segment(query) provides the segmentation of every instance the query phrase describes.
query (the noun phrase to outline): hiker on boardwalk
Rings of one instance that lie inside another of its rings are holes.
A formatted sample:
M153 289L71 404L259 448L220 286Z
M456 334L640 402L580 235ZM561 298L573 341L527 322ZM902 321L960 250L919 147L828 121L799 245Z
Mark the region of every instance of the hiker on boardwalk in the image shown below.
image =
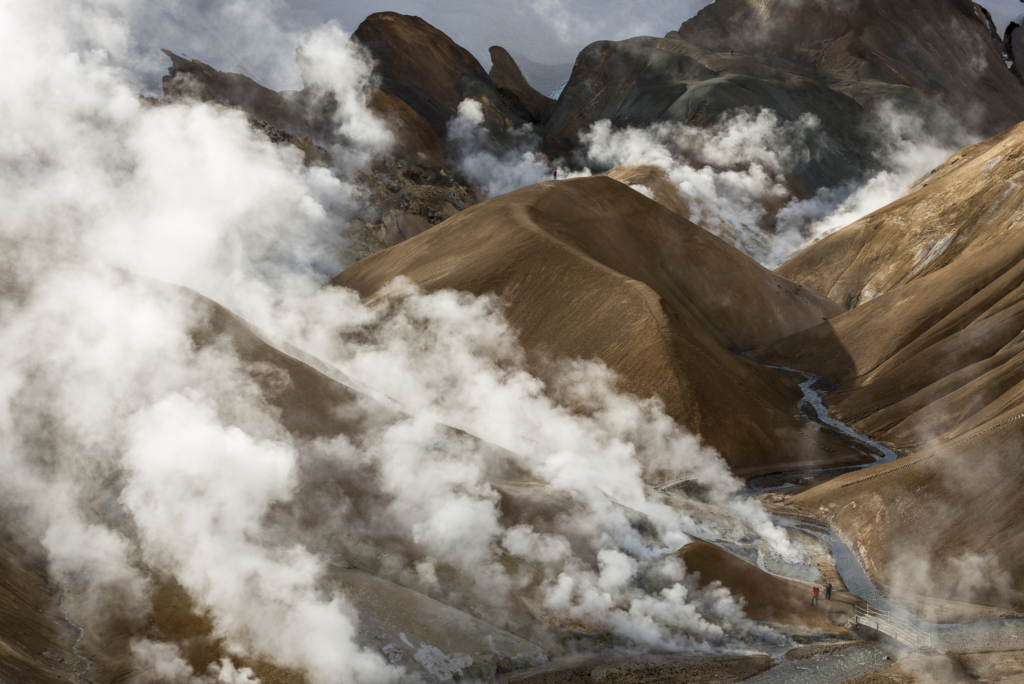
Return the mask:
M825 585L825 596L826 600L831 600L832 588L832 584L833 583L829 582Z
M818 601L820 592L819 588L815 585L812 590L812 605L818 605Z

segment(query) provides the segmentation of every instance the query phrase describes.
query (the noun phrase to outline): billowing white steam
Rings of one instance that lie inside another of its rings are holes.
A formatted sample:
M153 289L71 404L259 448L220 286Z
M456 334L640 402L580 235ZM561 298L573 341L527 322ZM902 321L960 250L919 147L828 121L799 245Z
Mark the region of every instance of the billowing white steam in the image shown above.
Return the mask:
M690 220L723 237L765 265L775 266L799 248L888 204L904 193L916 179L948 157L956 150L920 132L920 121L887 105L875 112L877 141L884 148L879 161L884 169L862 183L823 188L807 201L795 198L784 177L785 171L812 158L807 136L821 128L819 119L807 113L794 122L783 121L770 110L736 112L709 128L662 122L643 129L613 129L609 121L599 121L581 136L590 158L605 166L650 165L664 170L690 208ZM774 207L777 211L775 231L770 231L766 219Z
M358 147L379 150L387 148L392 143L392 135L386 124L374 115L366 106L366 88L372 84L372 66L365 51L357 43L349 43L349 36L336 23L330 23L310 33L297 51L297 60L307 92L313 94L321 106L329 106L337 125L335 133Z
M881 171L860 182L822 188L810 199L796 198L785 173L812 160L811 136L820 133L821 122L810 113L788 122L769 109L736 111L714 125L701 127L675 123L657 123L645 128L614 128L609 120L600 120L581 134L582 156L597 166L654 166L664 171L690 209L689 220L720 236L765 265L773 267L799 249L889 203L905 193L914 181L969 141L954 147L922 132L919 119L883 104L874 113ZM448 137L458 169L491 197L551 178L554 167L538 152L539 142L528 130L510 131L510 145L499 148L484 127L480 103L466 99L449 125ZM590 169L572 170L558 165L558 178L590 175ZM636 185L637 190L650 197L651 189Z
M483 189L487 197L494 197L528 185L551 179L590 176L589 170L571 171L562 165L552 164L539 151L540 141L527 124L520 130L509 130L509 147L504 147L494 141L489 131L483 126L484 118L481 103L467 98L460 103L457 116L448 123L447 140L456 167L473 184Z
M663 472L696 477L710 496L785 553L786 539L756 506L728 498L740 487L719 457L673 423L657 401L618 395L612 375L597 362L567 362L550 388L524 371L524 355L496 300L449 292L424 295L399 282L379 305L367 306L346 289L315 290L342 267L337 259L344 221L359 191L328 169L303 167L299 151L271 145L237 112L205 104L146 105L129 88L130 77L108 59L130 40L121 14L87 4L70 13L26 1L6 4L0 22L0 52L9 66L0 75L6 133L0 141L0 237L4 276L0 315L0 482L5 518L44 543L56 572L97 608L116 599L126 615L145 615L151 579L143 567L172 576L213 620L214 632L234 656L261 658L307 672L312 682L394 682L401 674L380 655L356 644L357 617L340 592L323 585L325 536L287 535L284 510L305 505L297 490L312 466L376 473L365 485L380 517L368 522L340 495L318 514L315 525L334 526L341 544L354 553L387 539L408 561L381 573L440 595L467 593L477 601L502 602L534 581L538 600L552 614L602 627L642 645L681 649L730 648L735 639L778 640L743 617L739 606L720 588L699 589L671 553L694 534L710 534L700 523L647 496L641 478ZM226 337L199 347L191 331L205 329L214 311L178 284L198 291L400 403L405 413L367 428L367 439L312 440L289 433L255 379L275 371L243 359ZM339 98L338 126L365 151L389 139L356 97L369 73L357 52L346 52L339 28L329 27L307 39L301 56L312 81ZM576 513L547 529L502 524L487 470L507 465L574 503ZM194 674L173 645L140 640L133 647L140 666L156 676L182 680L251 682L254 675L226 660ZM439 438L437 423L455 426L509 450L500 464L473 439ZM507 569L500 561L507 553L531 562L537 575ZM571 552L574 539L597 558L588 563ZM641 533L630 516L645 515L655 533ZM563 404L592 407L574 415Z

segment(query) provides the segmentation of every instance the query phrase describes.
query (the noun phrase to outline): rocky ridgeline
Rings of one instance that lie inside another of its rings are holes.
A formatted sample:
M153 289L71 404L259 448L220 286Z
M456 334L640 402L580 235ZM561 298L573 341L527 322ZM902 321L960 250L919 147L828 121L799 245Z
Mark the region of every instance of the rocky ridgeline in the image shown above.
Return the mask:
M186 99L202 101L247 111L250 127L278 145L292 145L303 152L305 164L336 168L362 191L362 201L354 218L342 229L348 233L349 245L343 256L351 263L415 236L480 200L479 191L456 179L451 173L428 158L422 164L388 154L377 157L365 168L352 172L337 163L331 151L344 142L335 136L330 121L299 92L278 93L263 87L245 76L220 72L197 60L187 60L165 50L173 62L163 83L164 99L142 98L152 107Z
M362 210L349 225L353 241L345 255L353 262L411 238L454 215L463 209L480 201L481 197L477 189L462 183L444 169L433 169L420 166L388 154L374 160L369 170L357 172L357 178L367 194Z
M296 134L283 131L263 120L258 120L250 117L250 125L253 129L263 133L275 144L292 144L303 152L305 165L316 164L330 165L331 157L327 150L315 144L311 136L301 137Z

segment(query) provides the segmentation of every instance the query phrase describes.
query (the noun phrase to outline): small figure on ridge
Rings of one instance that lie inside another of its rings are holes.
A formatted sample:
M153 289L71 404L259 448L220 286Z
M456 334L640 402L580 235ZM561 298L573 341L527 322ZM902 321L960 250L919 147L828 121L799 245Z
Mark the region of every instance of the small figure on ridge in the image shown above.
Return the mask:
M820 592L819 588L815 585L812 590L812 599L811 601L812 605L818 605L818 601Z

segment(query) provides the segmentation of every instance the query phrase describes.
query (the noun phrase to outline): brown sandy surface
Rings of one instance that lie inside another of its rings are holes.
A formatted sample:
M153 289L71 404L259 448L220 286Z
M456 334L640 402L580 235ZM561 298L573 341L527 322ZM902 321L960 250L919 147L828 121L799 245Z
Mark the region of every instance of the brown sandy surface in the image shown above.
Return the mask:
M703 585L717 580L734 595L742 597L746 603L744 610L750 618L764 622L802 627L817 632L831 634L848 634L847 630L840 627L852 613L856 598L844 592L834 592L832 601L825 601L823 589L818 606L811 606L811 585L772 575L716 546L698 540L685 546L678 553L690 571L700 572Z
M851 449L810 426L794 411L799 392L789 379L732 354L728 349L756 344L814 324L839 312L835 304L779 278L714 236L615 180L601 176L537 184L474 206L425 233L357 263L331 282L372 298L400 274L429 291L444 288L499 294L507 304L505 314L520 333L532 373L546 379L552 360L568 358L600 359L620 376L619 389L642 397L659 396L675 419L719 450L740 475L784 469L806 461L831 464L864 460Z
M0 678L5 681L48 682L68 681L77 672L83 671L87 663L79 658L73 648L79 634L75 626L67 621L60 606L63 590L48 574L44 557L38 550L34 552L23 547L4 531L0 533Z
M791 502L828 521L848 541L875 582L891 588L895 598L904 593L1009 610L1024 609L1024 483L1020 460L1024 437L1024 279L1024 233L1014 229L1022 204L1010 198L1024 145L1024 125L1018 127L965 155L970 167L948 162L936 173L938 191L926 187L874 214L875 234L899 233L902 213L912 204L920 214L910 225L928 231L927 211L951 212L942 219L943 230L962 233L962 246L935 261L935 268L827 322L755 350L752 356L834 379L840 388L825 399L833 416L909 455L892 463L842 475L793 496ZM864 264L866 279L887 274L885 263ZM934 614L951 620L958 611L939 605ZM849 230L856 235L864 226L856 224L835 234L841 241ZM990 223L973 219L992 216Z
M714 656L708 657L665 654L647 654L649 655L620 657L610 656L587 657L581 665L575 659L558 660L531 672L514 675L498 680L503 683L530 684L671 684L686 682L690 684L726 684L746 679L770 668L772 660L767 656Z
M1005 651L1001 652L960 654L956 656L968 674L980 681L987 682L1004 682L1008 684L1019 684L1024 681L1024 651Z

